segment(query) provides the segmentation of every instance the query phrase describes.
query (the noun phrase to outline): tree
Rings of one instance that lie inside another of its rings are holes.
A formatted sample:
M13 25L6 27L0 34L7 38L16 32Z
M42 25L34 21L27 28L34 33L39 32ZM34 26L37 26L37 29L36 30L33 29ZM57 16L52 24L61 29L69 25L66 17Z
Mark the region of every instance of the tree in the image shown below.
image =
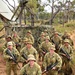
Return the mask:
M30 13L31 17L31 25L34 26L34 15L36 14L37 10L37 0L29 0L26 6L27 11Z
M69 17L69 14L68 13L71 8L72 8L71 3L71 1L69 0L62 0L64 1L58 0L47 0L47 2L43 4L46 6L50 6L51 10L51 16L49 22L49 23L51 26L55 17L59 12L60 11L62 11L64 7L64 11L62 12L68 11L66 12L68 16L66 17Z

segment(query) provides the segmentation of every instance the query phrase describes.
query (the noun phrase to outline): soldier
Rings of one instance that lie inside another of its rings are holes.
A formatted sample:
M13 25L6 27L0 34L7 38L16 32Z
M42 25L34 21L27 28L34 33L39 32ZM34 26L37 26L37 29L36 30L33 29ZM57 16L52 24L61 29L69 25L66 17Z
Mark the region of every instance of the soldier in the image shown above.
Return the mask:
M31 30L28 30L25 37L29 39L31 39L32 43L33 45L34 43L34 38L32 34Z
M31 40L29 38L28 41L25 47L23 49L22 47L21 53L20 51L21 56L26 55L28 59L28 55L30 54L33 54L35 57L37 62L38 60L38 55L37 50L31 45L33 44ZM25 59L22 57L24 61L23 65L26 64L26 59Z
M67 37L68 32L66 31L65 31L62 37L62 38L64 41Z
M55 32L53 38L52 36L51 40L55 45L56 51L58 54L58 51L62 43L62 39L58 34L58 32Z
M21 48L25 47L27 45L28 39L29 38L24 37L23 42L22 40Z
M9 42L7 43L7 49L4 50L3 55L5 60L6 60L6 75L11 75L11 69L14 72L14 75L17 75L17 63L19 60L20 55L19 52L13 46L12 42ZM15 57L14 58L15 58L15 61L13 61L13 57L10 56L10 54ZM8 52L10 52L8 53ZM9 53L11 53L9 54ZM15 62L16 61L16 62Z
M40 48L39 46L40 54L39 53L40 58L39 56L40 60L43 60L44 56L48 51L49 53L48 48L48 47L52 45L51 41L50 43L50 38L51 37L47 36L45 37L45 41L41 43Z
M25 66L24 64L24 68L23 66L22 69L20 71L20 75L42 75L42 72L40 66L34 61L36 61L35 57L31 54L29 55L28 56L28 62Z
M72 46L74 46L73 40L71 38L69 32L66 37L66 39L70 40L69 41L69 44Z
M46 54L44 58L43 65L46 70L46 67L52 64L55 64L57 61L57 63L52 69L48 71L46 75L58 75L58 72L61 68L62 64L62 60L60 56L55 52L55 46L53 45L52 44L49 48L49 52L47 53Z
M64 43L61 47L59 51L59 52L62 57L63 64L62 65L62 74L65 75L71 75L72 72L70 71L72 71L71 68L70 64L68 64L72 61L71 60L73 53L73 48L70 46L69 41L70 40L66 39L65 38ZM65 65L65 70L64 68Z
M45 37L48 36L48 32L46 28L44 31Z
M12 37L12 39L15 43L17 50L20 50L21 46L20 44L21 40L21 39L18 35L16 31L14 31Z
M53 30L52 29L50 39L53 38L54 34L55 34L56 30L54 27Z
M7 35L5 39L6 39L6 42L4 47L7 48L7 43L11 41L12 42L14 47L16 47L14 41L12 39L11 35Z
M21 39L18 35L16 31L15 30L12 36L12 38L15 43L19 43L21 40Z
M38 38L38 42L39 46L44 40L45 42L45 33L43 32L41 32L40 37Z

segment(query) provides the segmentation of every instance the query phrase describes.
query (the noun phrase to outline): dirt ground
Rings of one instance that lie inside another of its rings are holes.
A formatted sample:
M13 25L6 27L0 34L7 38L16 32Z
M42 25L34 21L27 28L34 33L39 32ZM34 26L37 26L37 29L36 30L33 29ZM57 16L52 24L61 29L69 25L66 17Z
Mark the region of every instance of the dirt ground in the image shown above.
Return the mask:
M4 61L2 53L0 53L0 75L6 75L5 70L6 65L5 67L5 61ZM74 30L72 34L71 32L71 37L74 43L74 48L75 46L75 32ZM21 66L21 63L18 64ZM13 75L13 73L11 74ZM1 46L0 45L0 47L1 47ZM41 62L40 63L41 65ZM19 73L19 70L18 71Z

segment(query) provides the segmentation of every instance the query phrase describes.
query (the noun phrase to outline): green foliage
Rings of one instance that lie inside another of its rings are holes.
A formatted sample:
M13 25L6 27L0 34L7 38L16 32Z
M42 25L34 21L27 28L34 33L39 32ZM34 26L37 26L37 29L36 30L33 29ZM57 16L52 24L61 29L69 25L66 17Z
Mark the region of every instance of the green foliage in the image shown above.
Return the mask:
M48 20L49 19L51 14L50 13L46 13L44 12L39 14L39 18L45 20L45 19Z
M3 26L3 23L1 21L0 24L0 30Z
M56 25L55 26L56 30L62 33L64 33L66 29L68 32L74 31L72 30L75 30L75 21L70 21L72 22L65 23L64 26L62 24Z
M36 14L37 10L36 7L37 9L37 0L29 0L27 4L32 10L34 14L35 12Z

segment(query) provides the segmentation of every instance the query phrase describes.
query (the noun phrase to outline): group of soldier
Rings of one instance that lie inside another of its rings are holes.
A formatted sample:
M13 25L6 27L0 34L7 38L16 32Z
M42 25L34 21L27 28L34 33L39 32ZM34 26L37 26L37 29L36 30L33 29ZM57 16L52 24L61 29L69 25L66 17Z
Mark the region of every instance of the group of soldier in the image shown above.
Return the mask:
M65 30L65 32L61 37L60 33L59 33L55 30L53 31L51 35L49 35L47 29L46 29L40 33L39 38L37 38L37 43L38 41L37 47L34 47L34 46L36 43L31 31L32 30L28 30L23 39L23 40L18 36L17 32L14 31L12 36L9 35L5 37L6 41L5 45L4 46L3 56L6 62L6 73L7 75L11 75L11 70L13 71L14 75L17 75L17 69L18 71L17 66L19 66L20 68L20 70L19 74L22 75L42 75L44 73L47 75L74 75L73 72L71 65L72 62L74 64L72 60L73 58L74 60L73 54L74 56L74 50L73 46L74 46L72 39L70 37L69 32L68 34ZM22 65L21 67L18 64L19 62L23 64ZM42 65L41 66L37 63L42 62Z

